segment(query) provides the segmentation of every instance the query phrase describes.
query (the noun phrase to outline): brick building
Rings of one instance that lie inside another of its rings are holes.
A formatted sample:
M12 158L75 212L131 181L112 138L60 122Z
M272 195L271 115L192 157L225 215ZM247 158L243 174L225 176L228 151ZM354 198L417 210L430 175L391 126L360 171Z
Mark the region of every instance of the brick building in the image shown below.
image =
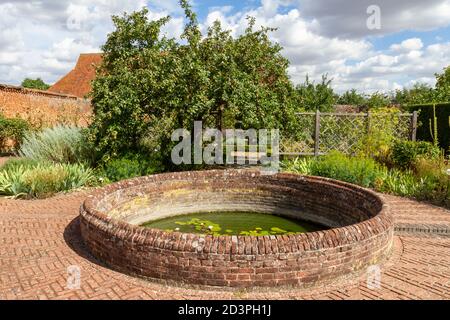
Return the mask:
M81 54L74 69L58 81L46 91L37 90L8 85L0 84L0 113L7 117L20 117L30 122L33 126L38 127L52 125L59 123L70 123L84 126L88 123L92 113L91 105L87 96L91 89L91 83L95 76L96 67L102 62L102 54L98 53L91 53L89 54Z

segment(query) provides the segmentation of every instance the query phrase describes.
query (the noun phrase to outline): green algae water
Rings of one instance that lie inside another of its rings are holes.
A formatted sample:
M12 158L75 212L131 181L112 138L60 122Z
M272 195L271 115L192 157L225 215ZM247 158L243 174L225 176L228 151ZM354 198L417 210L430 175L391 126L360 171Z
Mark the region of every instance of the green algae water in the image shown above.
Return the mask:
M253 236L276 235L286 235L316 231L326 229L322 226L300 220L297 220L275 215L259 213L237 212L214 212L212 213L196 213L184 215L180 215L152 221L142 224L145 227L164 230L170 232L174 231L178 232L217 235L248 235Z

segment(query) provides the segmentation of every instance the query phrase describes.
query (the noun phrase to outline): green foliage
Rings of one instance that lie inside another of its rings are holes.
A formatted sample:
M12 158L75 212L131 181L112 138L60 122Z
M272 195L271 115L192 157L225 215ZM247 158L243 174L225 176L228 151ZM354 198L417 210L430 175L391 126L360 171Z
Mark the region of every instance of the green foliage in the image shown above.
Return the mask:
M415 164L415 171L417 176L421 178L425 185L422 189L419 198L426 200L431 199L438 204L450 207L450 166L442 157L431 159L419 158Z
M405 128L401 128L399 113L401 112L395 108L386 108L371 109L365 136L358 145L358 150L361 155L365 157L372 157L382 162L386 161L389 156L393 144L400 139L398 135L398 131Z
M114 182L119 181L126 179L153 174L162 171L163 167L157 159L153 159L146 157L141 156L137 154L129 154L121 158L113 159L104 164L100 169L97 175L101 178L106 179L106 181Z
M395 168L389 169L371 159L362 157L348 157L342 154L336 153L332 153L328 155L318 158L300 158L283 162L283 170L300 174L321 176L348 182L367 187L373 188L378 191L402 196L413 197L417 199L429 201L439 205L450 207L450 177L448 173L450 169L442 157L438 157L433 159L418 157L414 165L414 170L409 169L403 170ZM417 149L423 148L435 152L431 147L423 145Z
M16 157L18 158L11 158L0 167L0 170L4 170L8 171L12 169L20 166L25 168L26 169L30 169L36 167L39 163L39 161L27 158L22 158Z
M19 118L4 118L0 113L0 152L5 152L12 151L19 146L22 142L24 136L30 129L30 127L26 121ZM12 141L12 145L8 145L11 143ZM13 150L10 150L12 146Z
M90 163L92 160L91 150L85 139L85 135L82 128L70 126L59 125L54 127L45 129L39 132L31 132L27 133L23 140L19 153L21 156L36 160L60 163Z
M372 111L379 108L384 108L389 106L395 104L405 107L412 104L418 104L427 103L434 101L436 94L435 89L424 83L415 83L411 89L404 88L401 90L396 90L395 92L387 94L380 92L375 92L369 95L359 94L356 89L352 89L345 92L338 98L337 103L339 104L348 105L365 106Z
M283 161L282 164L283 171L295 173L305 175L314 175L315 173L313 167L314 163L316 163L316 159L314 158L299 157L291 160Z
M361 106L365 104L366 103L366 99L364 95L359 93L358 93L356 89L352 89L345 92L340 96L339 97L337 101L338 104L347 105Z
M177 224L181 226L190 226L194 228L197 233L200 233L213 235L218 236L222 234L221 231L222 229L219 224L215 223L211 221L197 218L192 218L191 220L184 222L180 221L174 222Z
M450 150L450 103L440 103L436 104L426 104L409 106L409 111L419 111L419 126L417 130L417 136L418 140L433 142L433 136L437 135L433 132L437 131L438 142L440 147L447 152ZM437 128L436 127L433 118L436 117Z
M441 150L435 146L431 143L423 141L418 142L408 141L396 141L392 148L392 163L396 166L403 169L413 169L416 162L419 158L438 159L441 155Z
M308 158L296 160L284 164L285 170L297 173L331 178L348 182L364 186L365 187L374 187L376 184L377 178L381 175L383 170L377 162L369 158L357 157L348 157L341 153L337 152L331 152L331 153L318 159L312 158Z
M322 112L331 112L336 101L335 95L331 85L332 80L328 79L327 75L323 75L320 83L311 82L307 75L305 82L296 86L296 94L298 101L298 105L304 110L309 111L313 111L318 110Z
M388 95L378 92L374 92L376 93L371 94L367 100L366 105L369 110L387 107L391 105L391 101Z
M436 74L436 97L435 101L450 101L450 66L446 67L448 68L445 68L443 73L441 74Z
M419 200L429 201L435 204L447 207L450 207L450 177L447 173L448 167L445 163L442 158L427 159L419 157L414 164L414 170L402 170L394 169L387 171L385 177L381 180L384 182L378 186L378 191L395 194L400 196L413 197Z
M27 78L23 80L21 86L25 88L36 89L40 90L44 90L44 91L50 88L50 85L46 84L41 78L33 79Z
M168 17L153 21L147 19L147 9L120 17L113 17L115 28L102 48L104 55L104 61L93 84L92 102L95 116L90 129L90 139L96 147L96 153L105 162L129 152L136 152L142 149L142 142L162 122L165 129L158 131L153 140L158 142L158 152L169 158L171 148L170 133L176 128L192 129L194 120L203 120L205 127L278 128L293 132L294 119L293 98L294 90L287 73L288 61L280 53L282 48L269 40L268 34L272 29L264 28L254 31L255 19L249 19L248 29L241 36L234 38L216 22L208 31L206 35L202 35L195 15L187 1L180 1L188 19L181 42L161 36L160 29L168 21Z
M319 176L323 176L356 184L366 187L371 187L375 186L375 182L381 171L380 166L373 160L369 158L355 157L346 157L345 155L335 152L333 152L319 160L313 167L313 174Z
M85 186L89 186L94 180L93 170L80 164L57 164L26 159L9 161L0 168L0 194L2 195L25 198L43 198L48 197L56 193L80 188Z
M395 103L399 104L405 107L406 106L410 105L428 103L434 100L435 94L435 90L427 84L421 83L417 83L410 89L404 88L401 90L396 90L394 95L394 99Z
M384 175L381 176L378 181L379 182L376 188L378 191L408 197L415 197L420 196L422 191L424 188L424 181L417 177L410 171L402 171L397 169L393 169L384 171Z
M249 236L258 236L277 235L291 235L296 233L294 232L288 232L285 230L277 227L273 227L269 230L263 230L260 228L256 228L253 230L246 231L242 231L241 230L240 235Z

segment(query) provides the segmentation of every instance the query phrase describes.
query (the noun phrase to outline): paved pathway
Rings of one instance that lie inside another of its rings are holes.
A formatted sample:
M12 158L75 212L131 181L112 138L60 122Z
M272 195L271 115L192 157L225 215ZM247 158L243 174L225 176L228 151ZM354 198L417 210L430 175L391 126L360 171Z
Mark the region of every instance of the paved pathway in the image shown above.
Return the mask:
M396 233L393 255L381 268L381 284L372 289L367 288L367 275L362 275L352 280L341 280L326 288L304 289L259 289L254 291L217 289L211 291L173 286L141 280L108 269L89 254L80 239L78 219L78 209L86 194L81 192L67 195L62 195L49 199L32 201L0 199L0 299L234 299L238 298L247 299L450 299L450 211L414 201L391 196L385 196L396 213ZM69 266L78 266L81 271L81 285L79 289L67 289Z

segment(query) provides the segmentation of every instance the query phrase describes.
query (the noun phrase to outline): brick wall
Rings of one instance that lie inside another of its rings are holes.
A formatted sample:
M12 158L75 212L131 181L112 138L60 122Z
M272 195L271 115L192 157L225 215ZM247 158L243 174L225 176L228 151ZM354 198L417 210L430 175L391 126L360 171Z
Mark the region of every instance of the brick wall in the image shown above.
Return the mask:
M91 108L90 101L73 96L57 94L44 91L27 89L19 87L9 86L0 84L0 113L7 117L19 117L29 121L34 127L50 126L58 123L75 124L83 126L88 124L91 114Z
M240 287L263 286L309 285L332 280L364 269L369 265L380 262L389 254L392 243L393 231L392 219L387 207L377 195L359 187L327 179L287 174L269 176L246 170L231 170L227 171L206 171L162 174L120 182L99 190L87 199L80 210L82 236L93 254L113 268L129 274L147 278L171 280L199 285ZM220 209L277 213L322 224L330 228L323 231L292 235L276 236L211 236L167 232L139 227L142 222L171 215Z

